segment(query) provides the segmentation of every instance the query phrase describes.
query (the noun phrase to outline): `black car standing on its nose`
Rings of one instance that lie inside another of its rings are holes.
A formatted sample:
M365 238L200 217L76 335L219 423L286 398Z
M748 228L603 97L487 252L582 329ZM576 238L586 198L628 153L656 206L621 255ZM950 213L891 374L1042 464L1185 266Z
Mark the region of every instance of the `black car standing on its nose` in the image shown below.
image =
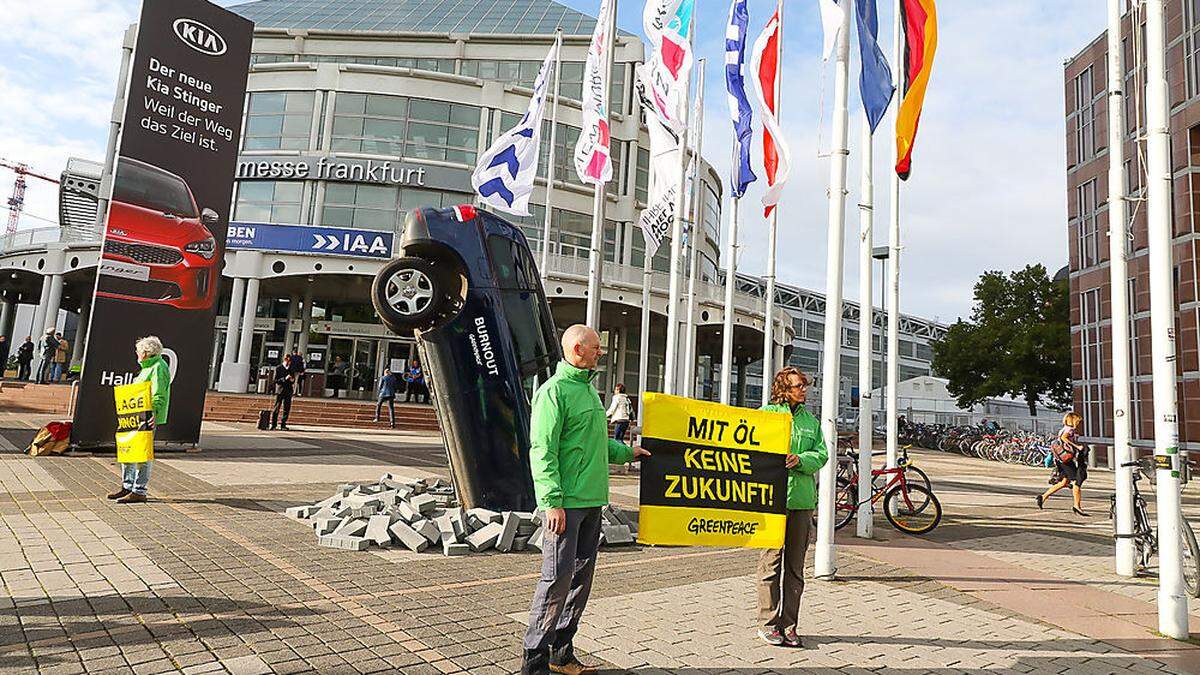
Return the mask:
M372 285L372 302L384 325L397 334L415 336L426 379L444 437L454 486L461 502L465 507L531 511L536 508L529 461L530 398L534 385L549 378L562 353L541 280L525 237L518 227L493 214L463 205L447 208L422 208L409 213L398 256L377 274Z

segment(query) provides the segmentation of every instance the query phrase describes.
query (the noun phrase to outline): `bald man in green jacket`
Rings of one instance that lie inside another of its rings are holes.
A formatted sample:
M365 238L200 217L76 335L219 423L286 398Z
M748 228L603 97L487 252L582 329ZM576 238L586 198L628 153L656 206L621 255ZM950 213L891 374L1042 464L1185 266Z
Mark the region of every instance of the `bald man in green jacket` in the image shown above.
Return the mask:
M562 336L564 361L559 363L555 374L538 389L533 398L531 429L531 468L538 506L545 511L542 573L534 595L528 628L524 640L523 675L553 672L574 675L596 671L581 663L573 652L572 641L590 594L601 532L601 508L608 503L608 465L635 461L650 453L609 438L606 411L593 384L595 368L603 353L597 332L578 323L568 328Z

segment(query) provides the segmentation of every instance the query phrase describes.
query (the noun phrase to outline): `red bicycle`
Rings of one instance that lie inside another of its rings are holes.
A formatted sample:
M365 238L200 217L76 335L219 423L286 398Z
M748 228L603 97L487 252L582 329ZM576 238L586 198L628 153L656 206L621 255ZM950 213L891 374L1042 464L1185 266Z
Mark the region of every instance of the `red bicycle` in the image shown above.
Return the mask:
M942 507L928 483L928 479L922 471L919 475L919 482L909 480L909 471L918 471L904 451L898 459L898 467L891 469L877 469L872 471L872 486L869 500L873 505L882 499L884 515L890 524L899 531L911 534L925 534L934 529L940 522L942 515ZM836 485L835 528L840 529L851 522L859 506L867 500L860 501L858 495L858 453L849 450L844 457L839 457Z

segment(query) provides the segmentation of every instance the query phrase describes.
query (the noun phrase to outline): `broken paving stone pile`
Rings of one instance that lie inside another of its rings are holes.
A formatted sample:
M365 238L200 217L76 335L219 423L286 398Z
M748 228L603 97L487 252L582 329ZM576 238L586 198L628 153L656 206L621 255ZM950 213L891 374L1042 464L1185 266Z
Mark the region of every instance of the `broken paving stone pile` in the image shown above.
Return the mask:
M416 552L439 546L445 556L455 556L494 549L501 552L532 550L541 551L543 536L540 513L492 511L484 508L466 509L458 507L452 486L439 479L406 481L386 473L376 484L344 484L330 497L315 504L288 508L284 514L312 525L321 546L363 551L373 544L385 548L398 544ZM602 508L601 545L633 544L636 538L636 528L628 516L612 505Z

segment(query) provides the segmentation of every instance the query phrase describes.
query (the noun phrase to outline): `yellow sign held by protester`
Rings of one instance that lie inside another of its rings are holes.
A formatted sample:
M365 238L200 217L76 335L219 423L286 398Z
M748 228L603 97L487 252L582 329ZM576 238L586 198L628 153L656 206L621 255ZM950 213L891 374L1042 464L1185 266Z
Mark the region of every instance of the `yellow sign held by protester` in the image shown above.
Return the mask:
M783 547L786 526L787 480L785 457L790 448L791 418L785 413L760 411L656 393L643 394L643 447L652 454L642 460L638 542L648 544L764 548Z
M153 460L152 387L150 381L114 386L117 418L117 427L116 438L118 463L141 463Z

